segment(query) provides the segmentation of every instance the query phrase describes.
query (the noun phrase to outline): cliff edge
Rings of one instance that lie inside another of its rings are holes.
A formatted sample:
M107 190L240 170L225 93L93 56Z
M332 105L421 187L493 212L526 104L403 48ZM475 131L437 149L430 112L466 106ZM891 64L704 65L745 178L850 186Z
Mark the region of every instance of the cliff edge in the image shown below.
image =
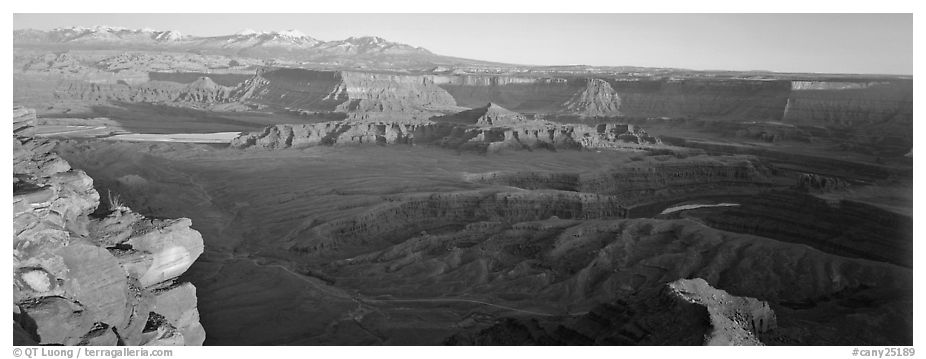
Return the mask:
M100 195L93 187L93 179L80 170L71 168L68 163L52 151L56 143L31 136L35 116L34 110L14 107L13 162L13 277L14 345L201 345L206 337L199 320L195 286L177 280L204 251L201 234L192 228L190 219L157 219L147 218L122 205L116 195L110 195L107 208L100 208Z

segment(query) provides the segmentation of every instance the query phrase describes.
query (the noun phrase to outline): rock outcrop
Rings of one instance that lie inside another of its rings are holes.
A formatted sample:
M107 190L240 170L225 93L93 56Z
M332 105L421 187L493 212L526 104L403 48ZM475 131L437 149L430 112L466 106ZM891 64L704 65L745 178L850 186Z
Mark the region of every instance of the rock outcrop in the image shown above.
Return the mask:
M763 333L777 328L777 320L774 312L767 303L750 297L738 297L731 295L725 291L713 288L704 279L696 278L691 280L683 279L667 284L674 295L679 298L690 303L701 305L706 309L710 318L712 329L705 339L705 345L762 345L761 341L756 337L756 333Z
M817 192L822 192L843 191L848 189L849 183L845 180L839 177L827 176L811 173L802 173L798 175L796 187L803 190Z
M717 187L727 191L736 186L763 186L769 183L769 168L761 161L751 156L726 156L714 158L696 157L684 159L671 159L655 163L630 163L616 168L583 173L557 172L524 172L498 171L483 173L469 174L466 179L473 182L495 184L533 190L540 189L552 189L615 196L626 206L653 201L657 201L661 198L690 192L706 193Z
M913 220L911 216L900 214L867 204L849 200L828 200L797 191L767 191L757 195L743 198L738 201L741 206L706 208L686 212L685 216L696 219L712 227L727 231L752 234L783 241L807 245L826 252L842 256L885 262L909 268L913 268Z
M881 82L819 82L802 85L795 84L782 117L783 122L799 125L821 127L837 131L848 147L854 144L859 148L850 147L846 148L864 152L884 152L899 156L904 154L912 146L913 110L913 90L912 80L896 80Z
M81 81L64 81L55 91L55 97L59 99L74 99L86 101L111 101L157 103L182 103L194 106L204 106L223 103L234 102L231 96L232 88L217 84L208 77L202 77L191 83L185 84L163 81L150 81L138 84L118 83L96 83Z
M295 109L312 112L388 113L403 117L426 118L435 114L435 109L456 108L456 104L451 96L445 91L426 78L414 76L371 73L322 71L284 68L266 68L258 71L256 75L243 83L235 89L234 96L239 101L278 108Z
M117 73L126 71L135 72L161 72L182 74L192 72L210 72L210 74L222 73L223 71L243 73L249 68L263 65L263 60L233 56L207 55L183 53L126 52L99 60L95 65L102 70ZM228 87L235 84L222 84ZM252 69L250 74L244 76L248 77L253 73Z
M586 314L562 322L554 329L543 319L530 320L507 318L475 333L460 333L447 339L444 344L459 345L731 345L740 346L763 345L756 335L775 329L777 325L775 315L769 304L752 298L734 296L713 287L701 278L681 279L668 283L663 287L629 299L597 305Z
M320 145L352 145L367 144L390 145L394 144L433 145L454 149L493 152L502 150L539 149L637 149L661 145L660 139L649 135L645 130L633 125L612 123L593 126L578 124L565 125L541 120L529 120L524 116L491 103L486 106L449 115L432 117L431 120L379 121L364 119L352 119L311 124L291 125L270 125L262 131L241 135L231 142L232 148L249 148L253 147L269 149L302 148Z
M67 82L56 91L59 98L140 102L177 103L187 105L239 102L252 108L292 111L318 115L347 114L353 119L372 121L411 120L420 121L458 111L462 106L479 110L489 103L521 113L569 122L590 122L599 117L619 117L635 120L683 121L686 126L696 126L706 131L774 143L783 140L810 142L823 138L838 141L846 150L902 156L912 145L912 81L899 79L866 82L723 79L645 79L631 80L593 75L565 78L498 76L411 74L370 71L313 70L279 67L262 67L250 78L242 82L221 82L222 88L196 88L193 92L209 91L208 96L180 96L191 91L173 82L155 80L175 75L152 76L150 82L131 85L115 83L116 75L98 77L95 82ZM99 62L100 71L122 71L125 66L159 70L175 67L189 68L191 72L211 71L216 66L240 76L246 69L222 56L192 58L161 55L121 55ZM83 72L74 58L65 53L60 55L49 54L24 66L32 71ZM180 62L177 66L161 64L170 61Z
M438 122L445 122L472 125L479 127L509 127L528 124L532 122L523 115L512 111L493 103L488 103L487 105L469 110L467 110L450 115L436 117L431 120Z
M204 250L201 235L191 228L189 219L172 220L148 219L120 205L117 197L110 195L108 211L99 208L101 198L93 187L93 180L82 171L71 168L68 163L51 151L54 143L31 136L30 131L35 118L34 111L16 107L14 111L14 159L13 170L14 328L16 344L105 345L201 345L205 337L197 312L195 290L190 283L180 283L176 280Z
M66 52L57 54L50 53L36 57L27 63L23 68L23 72L53 73L58 74L81 74L92 70L77 59Z
M589 79L585 88L575 94L563 104L564 112L588 117L603 116L620 116L621 100L616 91L612 88L608 82L600 79Z
M632 125L618 124L602 124L594 127L585 125L564 125L540 121L527 121L511 127L481 127L443 122L398 121L378 122L333 121L313 124L289 125L271 125L262 131L241 135L230 142L233 148L258 148L271 149L302 148L320 145L351 145L370 144L389 145L394 144L435 145L447 148L483 152L495 152L503 150L544 149L640 149L661 145L660 139L649 135L643 130Z
M514 192L468 191L417 196L377 206L356 216L330 222L306 230L303 237L293 244L294 251L313 252L363 248L367 251L388 244L392 241L410 237L423 231L466 225L470 223L484 221L514 222L545 219L553 217L566 219L621 218L626 217L626 210L615 197L562 191L518 191Z
M709 119L762 120L780 120L791 89L790 81L716 80L650 80L628 81L603 78L583 78L573 79L551 78L518 78L511 76L470 76L466 77L445 77L435 80L462 106L475 107L488 102L493 102L518 112L527 113L568 114L587 117L602 116L623 116L633 118L692 117Z

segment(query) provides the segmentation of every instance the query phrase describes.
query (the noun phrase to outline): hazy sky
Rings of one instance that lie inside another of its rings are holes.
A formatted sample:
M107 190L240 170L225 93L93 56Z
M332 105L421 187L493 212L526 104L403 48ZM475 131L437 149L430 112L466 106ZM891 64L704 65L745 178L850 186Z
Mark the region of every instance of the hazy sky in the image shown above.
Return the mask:
M389 40L426 48L437 54L510 63L544 65L582 64L591 65L674 67L696 69L760 70L804 72L913 74L913 16L909 14L14 14L14 28L50 29L57 27L104 25L179 31L184 34L207 36L234 33L246 28L261 30L296 29L321 40L339 40L351 36L376 35Z

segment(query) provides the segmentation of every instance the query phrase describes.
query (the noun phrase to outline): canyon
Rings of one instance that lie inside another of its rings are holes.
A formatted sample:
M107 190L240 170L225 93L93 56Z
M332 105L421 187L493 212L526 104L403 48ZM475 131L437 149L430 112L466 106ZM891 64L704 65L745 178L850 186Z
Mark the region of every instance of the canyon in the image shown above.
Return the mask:
M260 67L250 79L238 74L173 75L156 72L147 73L148 81L132 80L106 84L79 79L67 80L57 86L55 96L60 99L160 103L214 109L220 111L256 109L294 112L310 118L330 116L422 120L492 103L532 118L568 123L594 123L603 119L634 123L646 127L650 123L695 129L717 137L730 135L759 142L787 142L822 143L850 151L894 155L908 152L912 146L912 136L906 129L912 125L912 80L894 79L871 83L862 80L826 79L818 81L684 78L674 79L570 77L517 77L510 75L479 75L407 74L382 72L327 71Z
M14 342L24 344L109 345L901 345L913 344L912 78L899 76L753 73L645 68L533 67L447 57L373 36L326 42L295 32L244 32L228 36L196 37L175 32L98 27L14 32L14 104L14 122Z

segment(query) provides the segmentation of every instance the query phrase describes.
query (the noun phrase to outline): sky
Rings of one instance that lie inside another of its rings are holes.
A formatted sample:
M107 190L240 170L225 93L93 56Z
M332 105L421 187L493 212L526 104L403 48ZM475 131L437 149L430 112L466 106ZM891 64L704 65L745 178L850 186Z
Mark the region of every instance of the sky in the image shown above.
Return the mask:
M58 27L105 25L179 31L183 34L205 36L231 34L247 28L258 30L282 30L295 29L320 40L338 40L353 36L371 35L424 48L441 55L517 64L673 67L700 70L764 70L784 72L895 74L909 75L913 73L913 14L908 14L13 14L14 29L32 28L46 30Z

